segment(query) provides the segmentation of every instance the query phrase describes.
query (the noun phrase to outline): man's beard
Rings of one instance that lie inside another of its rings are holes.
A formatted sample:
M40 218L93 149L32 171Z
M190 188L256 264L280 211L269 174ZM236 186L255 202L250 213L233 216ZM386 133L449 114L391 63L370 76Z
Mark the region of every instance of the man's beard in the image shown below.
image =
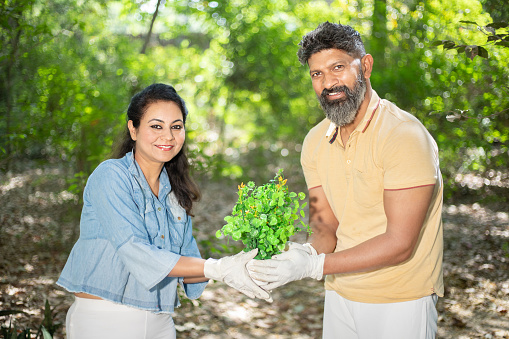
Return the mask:
M329 89L324 89L318 98L327 118L338 126L344 126L353 122L365 97L366 89L366 83L361 69L358 74L354 88L351 90L346 86L336 86ZM328 93L337 93L344 91L346 98L337 99L332 101L328 99Z

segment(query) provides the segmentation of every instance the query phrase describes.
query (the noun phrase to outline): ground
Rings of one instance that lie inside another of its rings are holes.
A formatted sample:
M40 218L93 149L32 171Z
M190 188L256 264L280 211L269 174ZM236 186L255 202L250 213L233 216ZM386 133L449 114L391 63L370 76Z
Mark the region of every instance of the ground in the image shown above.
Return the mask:
M42 321L45 300L49 301L54 323L65 324L65 314L73 298L55 284L72 244L78 235L79 203L77 196L67 190L66 173L61 167L45 169L28 169L0 174L0 311L19 310L26 313L9 316L0 316L0 324L8 326L10 321L19 328L31 327L35 333ZM460 203L446 205L444 211L444 277L446 289L444 298L440 298L437 306L439 313L438 338L509 338L509 215L508 204L494 204ZM291 283L274 291L272 303L250 299L221 283L213 283L208 286L200 299L192 301L182 298L182 305L174 315L178 338L320 338L323 306L323 282L307 279ZM202 179L201 185L204 196L196 209L194 221L195 235L204 256L221 257L216 248L220 248L223 253L232 252L232 243L218 242L213 234L224 224L223 218L230 213L236 198L237 183L230 180L223 182L212 182ZM64 338L64 328L60 325L55 333L54 338ZM302 242L304 235L298 235L292 240Z

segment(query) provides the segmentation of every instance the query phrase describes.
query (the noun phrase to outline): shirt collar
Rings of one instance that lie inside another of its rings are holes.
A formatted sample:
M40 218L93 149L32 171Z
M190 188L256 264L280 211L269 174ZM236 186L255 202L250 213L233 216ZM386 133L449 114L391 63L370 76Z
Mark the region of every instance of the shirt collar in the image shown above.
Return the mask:
M364 118L359 125L355 128L363 133L364 133L372 120L380 102L380 99L375 90L371 90L372 92L371 98ZM325 135L326 138L331 138L331 144L334 140L337 134L337 130L336 132L337 127L335 123L331 122L330 123L329 127Z
M134 157L134 152L131 151L126 154L126 159L129 165L129 171L132 175L136 177L137 180L145 191L151 192L150 187L139 165L136 161ZM164 197L171 191L171 186L167 172L164 165L159 178L160 183L159 184L159 198Z

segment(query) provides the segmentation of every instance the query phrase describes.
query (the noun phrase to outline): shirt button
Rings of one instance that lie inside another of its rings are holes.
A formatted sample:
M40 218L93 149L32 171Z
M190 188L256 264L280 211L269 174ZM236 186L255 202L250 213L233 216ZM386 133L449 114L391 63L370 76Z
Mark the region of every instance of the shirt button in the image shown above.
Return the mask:
M178 217L178 220L181 220L181 217Z
M164 235L161 235L161 238L164 239Z
M351 162L351 160L347 160L347 164L350 164Z
M158 207L158 211L161 211L161 207Z

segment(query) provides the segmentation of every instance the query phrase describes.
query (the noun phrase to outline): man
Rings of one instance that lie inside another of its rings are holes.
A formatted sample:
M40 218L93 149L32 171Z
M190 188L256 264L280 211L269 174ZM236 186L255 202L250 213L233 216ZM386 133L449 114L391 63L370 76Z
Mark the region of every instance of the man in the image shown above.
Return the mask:
M268 260L250 263L249 268L253 278L266 283L262 288L270 290L292 281L308 277L319 279L326 275L323 338L366 339L426 339L435 337L437 326L437 314L435 306L438 296L443 296L442 261L443 244L441 215L443 186L438 161L438 151L435 141L417 119L388 101L381 99L371 87L370 78L373 68L373 57L366 53L359 33L349 26L325 22L302 38L298 55L300 62L308 65L312 83L326 117L307 134L300 158L309 192L309 217L313 232L307 245L291 244L289 250Z

